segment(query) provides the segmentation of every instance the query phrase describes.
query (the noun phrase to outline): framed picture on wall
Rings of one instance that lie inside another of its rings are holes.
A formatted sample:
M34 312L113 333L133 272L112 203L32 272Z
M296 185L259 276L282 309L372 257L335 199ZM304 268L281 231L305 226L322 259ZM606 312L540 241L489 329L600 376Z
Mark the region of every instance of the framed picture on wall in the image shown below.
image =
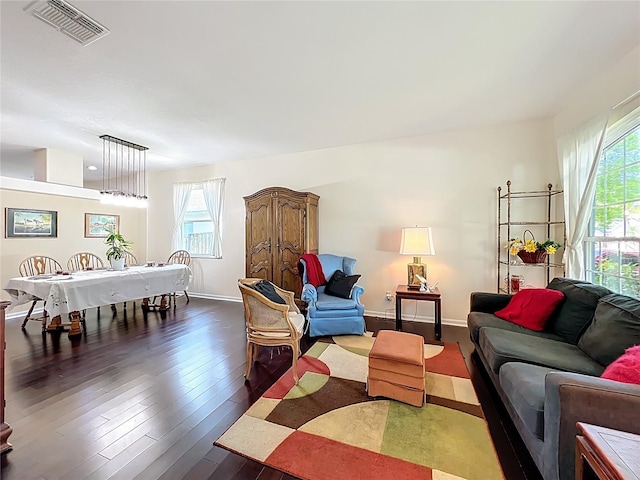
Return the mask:
M106 238L108 235L108 230L113 230L117 232L119 231L119 215L114 215L91 213L85 213L85 238Z
M12 208L5 208L5 238L11 238L46 237L53 238L57 238L57 211L39 210Z

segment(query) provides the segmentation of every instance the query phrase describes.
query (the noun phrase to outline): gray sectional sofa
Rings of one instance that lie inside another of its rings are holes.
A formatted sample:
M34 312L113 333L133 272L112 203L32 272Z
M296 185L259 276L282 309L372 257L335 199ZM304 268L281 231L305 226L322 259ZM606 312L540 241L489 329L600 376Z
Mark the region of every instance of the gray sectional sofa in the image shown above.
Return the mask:
M640 386L599 378L608 364L623 354L625 349L640 342L640 300L613 293L608 289L585 282L557 277L546 287L564 292L565 298L556 309L543 332L535 332L498 318L492 313L508 305L511 295L488 293L472 293L468 325L476 351L532 457L545 480L574 480L576 422L580 421L633 433L640 434Z

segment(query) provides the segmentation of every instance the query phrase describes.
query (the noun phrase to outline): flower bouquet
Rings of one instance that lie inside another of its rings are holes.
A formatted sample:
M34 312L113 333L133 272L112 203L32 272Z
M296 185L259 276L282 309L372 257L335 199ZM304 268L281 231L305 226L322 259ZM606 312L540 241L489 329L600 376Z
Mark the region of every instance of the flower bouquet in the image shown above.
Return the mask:
M536 242L535 238L530 230L524 230L523 239L517 238L512 239L504 246L509 250L509 254L513 256L518 256L524 263L529 264L544 263L548 254L554 254L562 245L550 239L543 242ZM531 235L531 239L526 239L527 233Z

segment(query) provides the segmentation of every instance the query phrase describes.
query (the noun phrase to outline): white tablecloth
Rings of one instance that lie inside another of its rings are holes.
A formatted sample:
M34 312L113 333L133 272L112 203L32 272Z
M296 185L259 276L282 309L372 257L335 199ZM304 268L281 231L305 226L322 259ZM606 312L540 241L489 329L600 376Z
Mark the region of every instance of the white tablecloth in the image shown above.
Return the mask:
M65 315L74 311L79 311L89 308L154 296L187 289L190 277L190 268L182 264L172 264L159 267L134 266L121 271L107 270L98 270L74 272L70 275L49 275L29 277L18 277L10 279L4 288L12 298L12 306L28 303L36 299L46 300L46 308L50 316Z

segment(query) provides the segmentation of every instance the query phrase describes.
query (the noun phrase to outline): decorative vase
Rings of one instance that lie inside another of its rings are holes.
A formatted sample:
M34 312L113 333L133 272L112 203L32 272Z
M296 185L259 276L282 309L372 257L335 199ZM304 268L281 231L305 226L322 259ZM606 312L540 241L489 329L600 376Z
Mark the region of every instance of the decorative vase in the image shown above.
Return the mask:
M123 257L119 259L112 259L110 260L111 264L113 270L124 270L125 258Z

